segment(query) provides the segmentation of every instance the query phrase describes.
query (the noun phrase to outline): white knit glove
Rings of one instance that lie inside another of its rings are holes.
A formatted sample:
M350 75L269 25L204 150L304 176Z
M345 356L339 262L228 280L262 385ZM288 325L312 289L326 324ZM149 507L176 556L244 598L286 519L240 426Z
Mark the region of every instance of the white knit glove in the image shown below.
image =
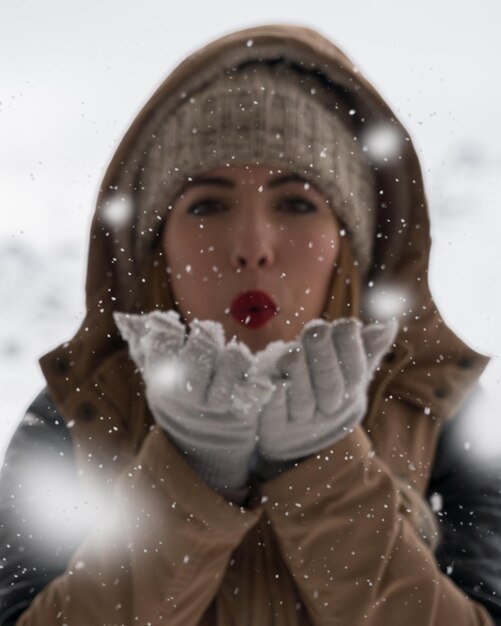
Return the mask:
M115 321L123 337L129 344L130 355L138 367L145 382L147 402L157 423L162 426L196 472L210 487L222 491L241 489L247 482L251 455L256 445L258 414L273 392L273 387L268 377L257 374L254 358L245 345L234 341L225 344L224 331L221 324L211 321L196 321L192 323L189 336L185 337L185 328L174 311L157 311L144 315L114 313Z
M257 355L258 369L269 376L276 386L276 391L260 415L258 451L256 471L261 478L269 478L290 466L292 461L300 460L334 443L349 433L356 425L360 424L367 410L367 391L369 383L380 360L394 341L398 328L398 322L394 321L364 326L359 320L342 318L330 323L322 320L313 320L305 325L297 341L285 343L273 342Z

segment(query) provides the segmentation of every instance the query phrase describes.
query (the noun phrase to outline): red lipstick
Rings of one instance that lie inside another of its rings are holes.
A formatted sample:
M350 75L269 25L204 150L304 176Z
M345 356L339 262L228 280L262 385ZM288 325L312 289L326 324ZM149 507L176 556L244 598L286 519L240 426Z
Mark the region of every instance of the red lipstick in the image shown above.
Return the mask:
M261 291L256 290L252 290L240 294L236 297L231 306L230 311L234 318L243 325L250 328L257 328L263 325L272 317L277 313L278 309L272 298L267 294Z

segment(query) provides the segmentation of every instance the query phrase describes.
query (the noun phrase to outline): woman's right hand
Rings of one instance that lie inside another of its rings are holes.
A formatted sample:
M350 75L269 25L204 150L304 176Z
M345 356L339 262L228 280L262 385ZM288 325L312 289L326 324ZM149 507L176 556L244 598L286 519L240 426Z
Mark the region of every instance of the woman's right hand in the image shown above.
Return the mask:
M247 483L251 456L256 445L258 415L265 403L269 401L274 388L269 378L257 373L253 356L244 344L233 341L225 343L224 330L219 323L207 320L192 322L189 336L175 311L157 311L144 315L114 313L115 321L124 339L128 342L130 354L142 374L146 389L146 400L155 419L165 430L192 467L208 485L221 491L239 489Z

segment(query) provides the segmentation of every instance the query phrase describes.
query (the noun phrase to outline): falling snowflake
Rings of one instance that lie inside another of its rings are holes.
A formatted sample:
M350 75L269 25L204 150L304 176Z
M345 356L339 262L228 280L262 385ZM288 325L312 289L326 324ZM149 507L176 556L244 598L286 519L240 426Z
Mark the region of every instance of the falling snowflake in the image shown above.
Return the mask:
M397 157L401 149L402 141L402 137L400 132L395 126L385 123L381 123L374 126L371 126L365 129L361 138L364 152L367 152L371 159L379 163L391 161Z
M105 202L101 209L101 215L104 222L108 227L116 228L125 227L131 220L133 215L134 207L132 199L127 195L114 195Z

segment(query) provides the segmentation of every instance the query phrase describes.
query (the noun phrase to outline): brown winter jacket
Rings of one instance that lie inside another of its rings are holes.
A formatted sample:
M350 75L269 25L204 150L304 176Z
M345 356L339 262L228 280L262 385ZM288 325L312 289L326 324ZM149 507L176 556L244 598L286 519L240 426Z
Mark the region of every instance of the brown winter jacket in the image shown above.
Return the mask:
M144 400L142 383L113 324L112 310L139 311L146 266L128 264L134 242L114 240L102 225L97 212L92 225L87 280L87 316L75 337L44 357L41 362L52 396L71 430L77 464L83 482L108 484L113 492L113 515L77 549L65 573L48 584L18 621L19 626L58 624L68 626L154 624L178 626L245 624L375 626L403 624L407 626L492 626L485 609L469 598L439 571L432 551L421 537L402 484L407 483L421 495L426 490L441 425L456 414L488 361L465 345L444 323L430 295L427 277L430 246L429 222L420 168L411 140L380 96L339 49L310 29L279 25L253 28L226 36L190 56L168 77L139 114L117 150L105 177L97 206L113 192L133 192L140 164L136 160L138 137L147 129L156 107L220 68L250 59L283 57L312 63L345 90L359 124L388 121L406 135L400 158L379 168L377 182L381 191L374 263L363 284L405 286L410 295L394 350L387 355L370 387L370 409L362 425L332 447L266 483L255 483L245 508L231 504L202 483L169 442L167 435L153 422ZM367 308L361 312L365 321L372 320ZM366 286L365 301L369 302L372 287Z

